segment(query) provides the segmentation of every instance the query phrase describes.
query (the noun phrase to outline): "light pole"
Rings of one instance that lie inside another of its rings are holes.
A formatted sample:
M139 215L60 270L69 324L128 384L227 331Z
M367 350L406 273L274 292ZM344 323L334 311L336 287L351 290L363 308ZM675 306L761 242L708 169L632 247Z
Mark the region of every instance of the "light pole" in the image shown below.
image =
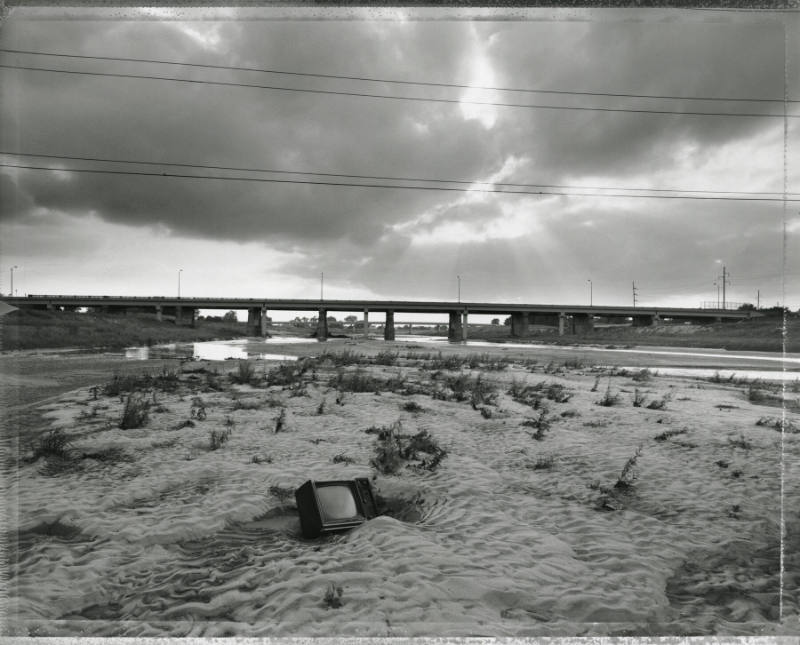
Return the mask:
M321 272L320 291L320 300L323 301L324 299L323 293L324 285L324 272Z
M178 298L182 297L181 296L181 274L183 270L184 269L179 269L178 272Z
M593 289L592 280L588 278L587 282L589 283L590 301L590 307L592 306L593 302Z
M15 265L11 267L10 268L10 292L9 294L12 298L14 295L13 280L13 276L14 270L18 268L18 267L19 266Z
M721 308L720 307L720 287L719 283L715 280L714 284L717 288L717 309Z
M457 300L460 304L461 298L461 280L460 275L457 275L457 296L458 300Z

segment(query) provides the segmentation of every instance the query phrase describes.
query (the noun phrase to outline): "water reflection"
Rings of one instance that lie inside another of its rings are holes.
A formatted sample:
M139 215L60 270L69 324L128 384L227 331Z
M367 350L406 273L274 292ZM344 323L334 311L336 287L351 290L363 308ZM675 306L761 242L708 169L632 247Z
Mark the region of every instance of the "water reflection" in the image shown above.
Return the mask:
M137 347L125 348L125 359L145 361L151 359L174 358L203 360L254 359L284 361L296 361L299 357L292 355L253 351L248 347L249 340L218 341L210 341L181 345L174 344L149 347Z

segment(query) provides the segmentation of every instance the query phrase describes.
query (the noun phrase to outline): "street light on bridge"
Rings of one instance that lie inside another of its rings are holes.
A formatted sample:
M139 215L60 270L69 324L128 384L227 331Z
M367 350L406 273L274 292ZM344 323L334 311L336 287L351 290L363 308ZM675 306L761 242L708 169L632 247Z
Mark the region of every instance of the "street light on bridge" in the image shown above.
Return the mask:
M593 302L593 292L592 294L593 288L592 281L593 280L589 279L587 281L589 284L590 303L590 307L592 306Z
M457 275L457 286L458 284L457 291L457 300L460 304L461 298L461 280L460 275Z
M179 269L178 272L178 288L177 297L180 298L181 296L181 274L183 270L184 269Z
M20 268L16 265L15 265L11 267L10 268L10 290L9 294L12 298L14 295L13 280L13 276L14 270Z

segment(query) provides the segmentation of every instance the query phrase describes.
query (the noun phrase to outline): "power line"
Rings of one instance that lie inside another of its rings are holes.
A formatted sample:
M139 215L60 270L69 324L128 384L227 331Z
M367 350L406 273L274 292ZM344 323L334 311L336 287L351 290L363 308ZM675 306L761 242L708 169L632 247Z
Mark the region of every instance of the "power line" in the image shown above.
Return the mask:
M287 71L263 68L180 62L155 59L83 55L0 48L0 52L18 54L87 60L109 61L181 66L195 68L251 72L313 78L318 78L417 86L511 92L622 98L741 102L782 103L800 103L800 100L769 99L761 98L689 96L637 94L525 88L482 86L424 81L415 81L329 74Z
M663 115L744 117L771 118L800 118L800 115L792 115L761 113L743 113L660 110L624 108L615 108L511 103L423 97L401 96L332 90L297 88L224 81L215 81L136 74L127 74L107 72L95 72L0 64L0 68L75 75L164 81L194 84L249 88L299 93L306 93L380 99L441 103L449 104L538 109L623 113L631 113Z
M420 190L458 192L473 192L527 195L547 195L577 197L606 197L705 200L737 201L800 202L800 198L792 199L757 197L750 198L742 197L663 195L647 195L608 193L574 193L551 191L512 191L483 188L460 188L436 186L413 186L405 185L296 180L249 177L238 177L211 175L189 175L185 174L77 168L57 168L17 164L0 163L0 167L57 172L67 172L112 175L147 176L157 177L270 183L316 185L367 188Z
M760 192L700 190L682 189L635 188L605 186L579 186L556 184L515 183L483 181L401 177L315 172L300 170L272 169L169 162L161 162L137 160L111 159L107 158L14 152L0 150L0 155L11 156L80 161L172 167L179 167L242 172L250 172L303 175L357 179L398 181L440 183L471 185L480 184L496 186L530 188L556 188L576 190L611 190L649 192L673 192L728 195L780 195L780 191ZM792 195L800 195L800 193L786 193Z

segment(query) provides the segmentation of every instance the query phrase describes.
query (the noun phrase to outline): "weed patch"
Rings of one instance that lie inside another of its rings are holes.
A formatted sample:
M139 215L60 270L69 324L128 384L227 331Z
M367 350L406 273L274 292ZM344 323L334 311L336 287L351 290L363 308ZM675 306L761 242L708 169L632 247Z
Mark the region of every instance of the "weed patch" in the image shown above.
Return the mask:
M211 431L209 437L209 450L215 451L222 447L229 439L231 435L231 428L226 428L228 429L218 431L214 430Z
M375 456L370 462L371 466L384 475L395 474L404 466L420 470L434 471L447 455L446 450L440 446L427 430L422 430L413 435L401 434L402 425L399 421L391 426L379 428L370 428L365 432L378 434L375 450Z
M118 427L124 430L141 428L148 422L150 403L140 393L132 393L127 396L121 420Z
M654 441L662 442L672 437L688 433L688 429L684 428L683 429L669 430L665 431L654 437Z

